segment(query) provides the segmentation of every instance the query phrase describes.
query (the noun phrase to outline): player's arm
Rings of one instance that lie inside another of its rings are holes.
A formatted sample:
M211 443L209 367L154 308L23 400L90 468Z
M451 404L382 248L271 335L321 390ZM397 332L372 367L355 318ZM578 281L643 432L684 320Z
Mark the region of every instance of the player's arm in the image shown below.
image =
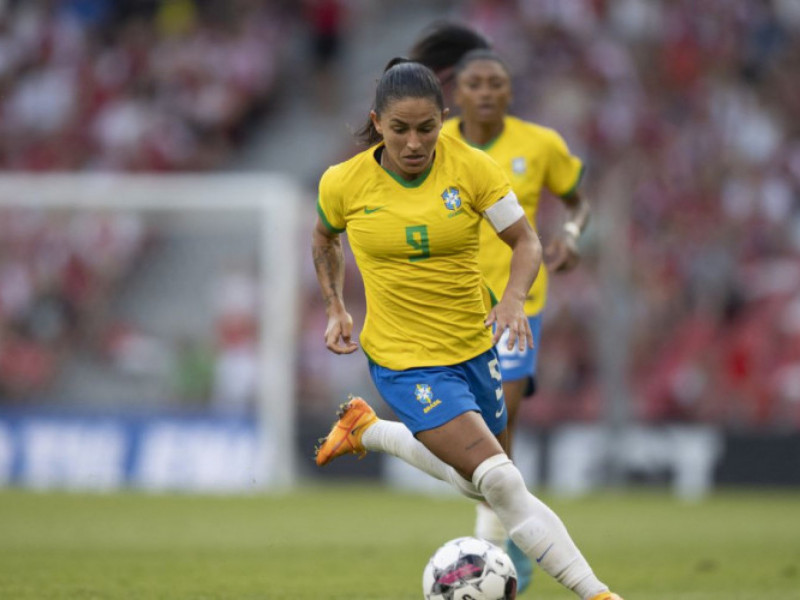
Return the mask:
M354 352L358 347L357 343L351 340L353 325L352 318L346 309L343 297L343 292L345 268L344 255L339 234L332 232L318 216L312 234L312 253L314 265L322 295L325 302L328 322L325 334L325 340L327 348L336 354L348 354Z
M487 327L495 323L494 344L498 342L505 329L509 328L508 348L511 349L518 342L521 350L527 345L533 348L533 339L524 306L527 294L537 275L542 261L542 248L538 237L532 228L512 191L483 214L492 225L500 238L512 249L509 278L502 298L492 309L486 321Z
M580 262L580 254L578 246L578 240L588 224L591 212L591 208L586 198L576 191L569 195L561 198L567 212L567 218L559 233L548 246L545 256L547 268L553 272L564 272L573 269Z

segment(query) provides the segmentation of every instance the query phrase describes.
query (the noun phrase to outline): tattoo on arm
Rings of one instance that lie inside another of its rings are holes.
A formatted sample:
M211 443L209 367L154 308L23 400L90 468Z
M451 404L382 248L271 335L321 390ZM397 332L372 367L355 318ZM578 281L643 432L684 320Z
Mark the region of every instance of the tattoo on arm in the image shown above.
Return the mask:
M341 297L344 280L344 261L341 243L338 238L329 238L328 243L312 246L312 253L314 266L326 306L330 306L334 300Z

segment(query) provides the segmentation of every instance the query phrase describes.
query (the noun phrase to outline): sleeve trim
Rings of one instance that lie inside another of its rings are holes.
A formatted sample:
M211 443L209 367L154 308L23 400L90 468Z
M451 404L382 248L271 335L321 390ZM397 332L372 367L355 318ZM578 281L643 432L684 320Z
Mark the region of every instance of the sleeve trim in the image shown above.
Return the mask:
M559 197L564 198L568 198L572 196L576 193L577 189L582 181L585 171L585 165L581 164L579 172L575 182L572 187L565 192L559 195Z
M333 233L340 234L345 232L345 228L337 228L332 225L328 220L322 209L318 198L316 209L321 221L326 227L329 230Z

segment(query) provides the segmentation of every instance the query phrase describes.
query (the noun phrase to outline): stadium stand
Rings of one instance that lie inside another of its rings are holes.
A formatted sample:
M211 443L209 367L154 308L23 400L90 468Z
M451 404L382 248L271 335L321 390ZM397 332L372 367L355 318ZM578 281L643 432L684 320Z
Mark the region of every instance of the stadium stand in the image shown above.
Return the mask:
M280 56L285 43L283 27L291 17L278 2L209 3L188 1L166 2L64 0L60 2L5 2L0 8L0 169L11 171L110 171L143 172L206 171L222 168L247 139L247 131L273 100L280 76ZM85 212L64 215L28 209L3 209L0 215L0 392L5 403L17 403L46 395L67 353L79 349L120 360L137 334L127 324L103 319L119 282L137 266L153 237L144 219L135 214L104 214Z
M636 419L655 422L713 422L734 429L800 429L800 132L794 115L800 114L800 11L792 0L690 2L473 0L463 3L435 3L488 34L516 71L514 112L559 130L588 166L585 188L598 211L584 242L584 267L553 282L546 316L539 393L525 408L528 423L537 427L597 419L604 411L596 325L614 312L623 311L630 327L629 384ZM0 166L7 170L110 170L143 171L210 170L225 167L235 154L246 151L253 123L277 95L282 79L280 58L299 16L289 2L63 2L6 2L0 16ZM0 378L4 403L47 390L66 347L91 331L90 306L107 298L152 241L145 226L134 220L62 224L36 214L4 211L0 218ZM333 362L318 342L325 325L311 271L305 273L308 288L300 350L299 383L305 411L325 413L359 376L357 368ZM97 232L98 242L122 246L109 265L86 262L83 247L69 233L79 226ZM335 112L300 116L329 138L347 137ZM625 278L617 298L603 292L607 261L625 262ZM285 162L301 163L314 153L296 141L280 147ZM427 22L417 28L392 31L392 54L406 47ZM625 256L604 255L610 237L622 238ZM126 334L123 326L99 338L113 347ZM364 306L351 304L354 319L361 321ZM68 261L53 261L54 248L63 249ZM380 37L373 33L362 48L371 49ZM358 281L348 281L352 296L359 296ZM300 174L304 181L314 181L316 172ZM344 48L342 65L355 57ZM362 16L379 20L379 14L365 10ZM279 117L269 135L282 131Z

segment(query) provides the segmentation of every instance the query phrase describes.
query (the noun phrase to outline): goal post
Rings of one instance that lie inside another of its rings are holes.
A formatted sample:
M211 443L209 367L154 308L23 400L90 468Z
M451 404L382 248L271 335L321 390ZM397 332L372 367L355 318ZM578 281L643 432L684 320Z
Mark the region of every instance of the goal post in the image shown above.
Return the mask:
M0 210L17 209L82 211L143 211L157 219L166 212L186 214L204 214L211 222L228 211L245 211L258 221L257 259L259 264L258 289L259 293L256 426L259 433L255 463L264 476L257 487L288 487L294 484L297 476L295 399L296 347L300 277L298 232L303 196L301 188L292 178L277 174L234 173L192 174L98 174L73 173L24 174L0 173Z

